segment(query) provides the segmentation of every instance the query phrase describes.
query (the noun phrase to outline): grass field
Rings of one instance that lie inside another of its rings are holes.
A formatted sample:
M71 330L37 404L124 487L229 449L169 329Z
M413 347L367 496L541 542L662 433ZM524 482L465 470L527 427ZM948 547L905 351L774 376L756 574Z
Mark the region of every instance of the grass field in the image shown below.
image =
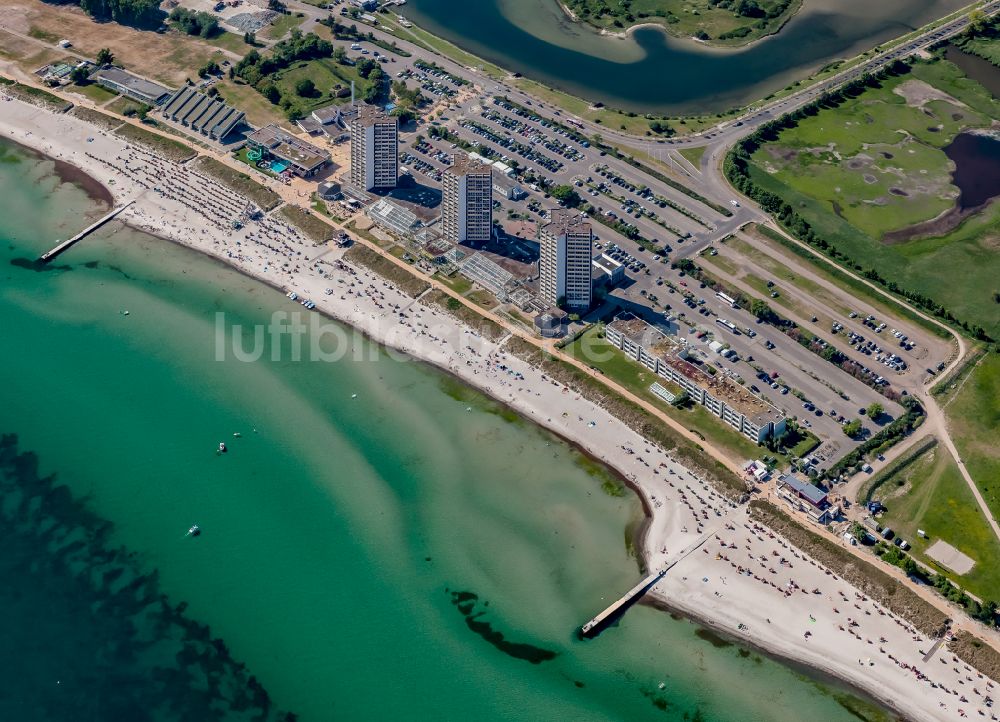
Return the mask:
M118 94L96 83L88 83L84 86L73 84L67 89L69 92L80 93L96 103L102 104L119 96Z
M144 146L170 160L180 162L193 157L196 153L192 148L178 141L168 138L131 124L126 123L113 132L120 137L130 142L134 142Z
M145 105L140 102L121 95L118 99L105 106L106 110L122 115L125 115L127 111L132 110L137 111Z
M954 460L945 449L938 445L924 453L916 460L890 477L874 494L874 498L882 500L889 510L879 519L883 526L889 526L913 546L912 553L916 558L949 577L958 584L982 599L1000 599L1000 544L976 503ZM958 575L945 569L926 556L925 550L941 538L976 561L975 567L966 575ZM922 538L917 535L918 528L924 530L930 538Z
M216 84L221 96L229 103L246 113L248 121L257 128L272 123L288 127L288 122L280 107L273 104L251 86L226 79Z
M303 114L330 103L348 103L351 96L337 97L335 92L342 88L349 88L352 81L356 83L356 93L360 98L370 85L370 81L360 77L354 66L342 65L331 59L323 58L307 61L296 62L288 68L272 74L271 79L281 93L282 97L290 99L295 107ZM296 94L295 86L302 79L311 79L317 91L313 97L301 97Z
M38 0L25 0L4 9L4 25L26 34L33 30L36 38L43 40L53 36L70 40L75 51L93 59L100 48L109 47L113 52L117 62L134 72L174 87L195 76L196 70L211 60L219 62L229 57L211 41L187 35L174 30L161 33L139 30L112 22L96 22L74 5L45 3ZM13 47L5 38L0 41L0 47L9 48ZM26 51L18 51L20 57L26 57ZM36 45L32 52L38 52L41 47Z
M696 168L699 168L701 160L707 148L706 146L699 146L701 147L685 148L681 148L678 152Z
M198 170L216 179L234 191L246 197L266 211L275 207L280 203L281 199L279 195L255 180L249 175L241 172L213 158L203 156L192 163Z
M205 41L210 44L228 51L240 56L244 55L252 49L244 40L242 35L226 31L222 31Z
M41 66L54 61L62 57L64 53L51 48L43 47L37 43L0 29L0 57L14 61L24 71L31 72Z
M264 34L269 38L275 40L279 40L289 33L293 29L299 27L304 21L304 17L297 17L294 13L283 15L272 23L266 30Z
M436 273L434 278L450 288L457 293L464 294L473 289L473 284L465 277L458 273L451 276L446 276L440 273Z
M967 469L977 484L995 518L1000 518L1000 355L991 352L979 362L944 406L949 422L950 431Z
M564 4L580 19L598 28L616 31L638 23L652 22L663 26L672 36L691 37L701 33L700 37L714 44L729 46L741 45L777 31L801 7L801 0L782 2L778 0L764 0L759 3L762 9L779 13L772 19L758 24L758 18L737 15L731 8L710 0L634 0L628 3L607 3L602 0L564 0Z
M628 357L602 337L602 328L596 325L563 349L565 353L599 370L637 396L649 402L675 418L683 425L736 459L749 459L758 458L762 452L761 448L708 412L704 407L697 405L687 410L676 409L650 391L649 386L654 382L679 393L679 389L671 389L672 384Z
M991 335L1000 335L1000 306L992 297L1000 289L1000 233L1000 204L995 203L940 237L889 243L879 242L883 234L929 219L952 207L958 190L950 183L950 164L942 149L961 129L987 126L1000 115L1000 103L978 84L966 79L952 63L940 61L916 64L910 74L894 78L835 109L808 118L756 152L751 170L754 182L786 199L815 229L817 233L843 253L911 291L920 292L942 304L960 318L983 326Z
M333 226L304 209L293 205L285 205L276 213L296 227L306 236L316 243L322 243L332 239L336 231Z

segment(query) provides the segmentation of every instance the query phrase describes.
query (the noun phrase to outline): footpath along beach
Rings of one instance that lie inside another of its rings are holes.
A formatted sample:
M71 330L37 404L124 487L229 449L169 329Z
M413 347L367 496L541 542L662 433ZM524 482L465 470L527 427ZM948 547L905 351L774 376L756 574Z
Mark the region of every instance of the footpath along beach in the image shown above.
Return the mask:
M997 719L990 705L995 685L924 635L750 517L745 506L735 506L701 478L608 413L503 349L505 339L493 341L466 327L437 307L423 304L366 269L343 261L343 250L314 244L281 219L266 216L234 231L229 224L249 203L217 182L130 144L80 119L10 99L0 101L0 134L9 139L78 168L110 190L116 205L135 201L119 218L133 226L218 259L263 282L313 300L318 311L355 328L388 347L440 367L574 443L619 472L636 491L649 515L639 544L648 570L675 564L651 592L652 601L690 616L734 639L842 679L912 720Z

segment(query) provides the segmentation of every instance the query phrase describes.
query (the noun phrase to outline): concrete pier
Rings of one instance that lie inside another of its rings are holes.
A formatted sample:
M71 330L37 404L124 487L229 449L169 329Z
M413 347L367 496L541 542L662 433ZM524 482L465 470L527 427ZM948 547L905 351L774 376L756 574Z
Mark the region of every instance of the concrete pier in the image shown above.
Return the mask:
M98 228L111 220L133 204L134 200L129 202L118 208L113 210L71 238L60 243L40 256L40 261L47 262L53 259Z
M635 603L666 574L667 569L665 568L646 577L608 607L580 628L580 632L583 637L590 638L597 636L604 628L618 619L630 607Z

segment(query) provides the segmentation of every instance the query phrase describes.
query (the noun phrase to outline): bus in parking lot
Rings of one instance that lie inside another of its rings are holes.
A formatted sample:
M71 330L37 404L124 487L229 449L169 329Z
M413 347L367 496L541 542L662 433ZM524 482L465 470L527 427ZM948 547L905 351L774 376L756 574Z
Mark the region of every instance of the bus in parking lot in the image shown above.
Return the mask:
M731 332L736 335L740 335L740 332L737 326L732 322L726 319L720 318L716 319L716 323L722 326Z
M726 294L721 292L717 292L716 297L721 300L732 308L738 308L737 300L733 298Z

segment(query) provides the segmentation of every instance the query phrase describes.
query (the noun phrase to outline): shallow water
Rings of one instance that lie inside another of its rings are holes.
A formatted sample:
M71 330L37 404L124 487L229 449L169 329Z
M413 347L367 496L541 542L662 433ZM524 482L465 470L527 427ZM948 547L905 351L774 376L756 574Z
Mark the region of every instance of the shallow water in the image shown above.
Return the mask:
M4 344L0 426L39 459L38 476L57 475L49 487L5 466L13 441L0 454L4 530L15 539L4 558L0 607L14 645L5 645L6 678L24 680L15 693L0 694L0 718L15 720L241 720L264 709L273 718L288 710L306 721L366 719L598 720L685 719L766 721L883 719L881 713L835 686L820 683L738 646L717 644L693 624L641 606L594 642L578 641L574 629L637 579L639 566L626 550L626 528L640 516L637 500L601 492L607 474L564 444L433 369L392 358L364 339L354 341L364 360L325 364L265 359L254 363L216 359L216 312L248 332L276 311L300 309L280 295L204 257L113 223L45 268L30 259L101 211L79 190L52 175L52 164L6 148L0 170L0 307ZM196 539L184 534L196 522L203 531ZM133 578L138 591L120 591Z
M956 167L952 175L952 182L961 190L956 206L961 210L978 208L991 199L1000 196L1000 139L992 135L973 133L960 133L944 150Z
M605 37L580 24L568 22L554 0L481 0L471 3L450 0L410 0L401 11L420 25L501 66L586 99L637 112L685 114L713 113L762 98L838 58L847 58L965 5L964 0L884 0L875 4L866 0L806 0L802 10L776 35L739 50L708 49L692 40L671 38L657 27L639 27L626 38Z

